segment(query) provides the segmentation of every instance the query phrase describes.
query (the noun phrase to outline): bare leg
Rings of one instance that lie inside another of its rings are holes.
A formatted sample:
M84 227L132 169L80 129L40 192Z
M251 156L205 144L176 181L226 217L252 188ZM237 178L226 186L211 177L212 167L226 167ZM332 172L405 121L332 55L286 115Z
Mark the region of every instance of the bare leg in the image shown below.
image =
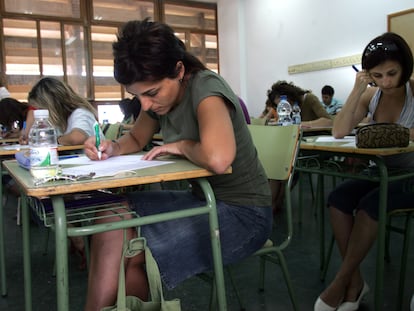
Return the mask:
M102 307L113 305L116 300L120 262L123 240L123 230L117 230L100 233L93 236L91 242L91 259L89 271L87 298L84 311L99 311ZM148 296L148 288L146 276L142 266L144 259L143 253L142 253L126 261L126 278L127 294L134 295L146 300ZM127 238L129 239L135 236L135 229L127 229ZM107 222L118 220L109 218L104 221Z
M269 184L271 189L272 197L272 204L273 214L275 214L281 211L283 207L284 195L285 194L284 187L285 187L284 183L278 180L274 180L270 179Z
M358 211L355 217L355 220L352 227L352 216L345 214L334 208L330 208L331 220L332 225L339 249L343 257L343 261L334 279L321 295L322 300L332 307L337 306L344 297L346 301L351 301L355 300L363 285L363 281L359 270L359 266L376 240L378 223L367 215L365 211Z

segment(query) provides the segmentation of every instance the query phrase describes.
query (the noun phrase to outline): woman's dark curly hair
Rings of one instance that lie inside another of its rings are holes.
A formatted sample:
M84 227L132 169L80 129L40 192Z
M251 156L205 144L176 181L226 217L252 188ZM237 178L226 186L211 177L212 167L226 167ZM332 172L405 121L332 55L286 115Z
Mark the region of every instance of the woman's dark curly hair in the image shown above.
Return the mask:
M283 95L287 95L288 101L292 103L296 102L300 104L301 104L301 99L303 95L310 92L311 91L305 90L293 84L293 82L287 82L283 80L280 80L275 83L272 86L267 92L268 99L269 99L273 104L275 99Z
M402 37L395 33L391 32L387 32L373 39L365 48L363 52L361 64L363 69L369 70L382 63L389 60L398 62L401 65L402 71L401 79L398 86L404 85L411 77L413 70L413 54L408 44Z

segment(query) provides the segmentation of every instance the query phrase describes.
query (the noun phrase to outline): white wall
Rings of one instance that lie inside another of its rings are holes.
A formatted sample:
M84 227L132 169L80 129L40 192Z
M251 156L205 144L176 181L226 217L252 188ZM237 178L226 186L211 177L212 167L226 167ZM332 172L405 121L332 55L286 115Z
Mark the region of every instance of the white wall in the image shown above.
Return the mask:
M353 85L355 74L351 67L346 67L289 75L288 66L359 54L371 39L387 30L387 15L393 13L413 8L414 4L412 0L343 0L217 0L220 59L220 73L229 83L237 94L241 95L247 104L250 114L254 116L258 115L264 107L267 91L276 80L292 81L302 88L312 90L319 98L322 85L329 84L335 88L335 97L345 100Z

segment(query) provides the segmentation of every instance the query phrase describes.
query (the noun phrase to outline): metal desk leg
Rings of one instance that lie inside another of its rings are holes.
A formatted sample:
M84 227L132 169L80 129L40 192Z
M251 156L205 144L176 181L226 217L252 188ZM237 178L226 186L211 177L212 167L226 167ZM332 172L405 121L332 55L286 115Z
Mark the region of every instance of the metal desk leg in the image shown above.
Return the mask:
M21 191L21 200L22 232L23 256L24 281L25 303L25 311L32 311L32 290L31 283L32 285L31 274L31 260L30 237L30 221L29 210L27 202L27 196Z
M1 288L1 293L2 297L7 295L6 273L5 250L4 237L5 233L4 228L4 216L3 195L3 186L1 181L0 186L0 198L1 202L0 215L0 266ZM0 177L4 176L3 175L2 165L2 161L0 161Z
M377 255L376 270L375 302L375 310L379 311L383 309L383 276L384 266L385 244L385 237L386 215L387 200L388 180L388 173L384 163L382 160L378 159L375 163L378 165L380 176L379 204L378 229Z
M56 261L56 275L57 297L57 311L69 311L69 290L68 263L67 240L67 229L66 216L64 202L62 196L53 196L51 198L53 206L55 218L55 243L56 255L55 253Z
M299 176L298 187L298 198L299 206L298 210L299 218L299 224L302 224L303 205L303 195L304 183L303 179L305 174L302 172L298 172Z
M317 208L319 208L319 219L320 241L320 269L321 273L323 272L326 264L325 261L325 211L324 188L324 175L322 174L318 174L317 179L317 198L316 200Z
M207 201L207 205L211 210L209 214L210 230L212 247L215 279L217 295L218 305L218 309L221 311L227 310L226 295L224 281L222 258L221 254L220 233L219 229L215 198L211 187L207 180L203 179L198 179L198 182L203 190Z

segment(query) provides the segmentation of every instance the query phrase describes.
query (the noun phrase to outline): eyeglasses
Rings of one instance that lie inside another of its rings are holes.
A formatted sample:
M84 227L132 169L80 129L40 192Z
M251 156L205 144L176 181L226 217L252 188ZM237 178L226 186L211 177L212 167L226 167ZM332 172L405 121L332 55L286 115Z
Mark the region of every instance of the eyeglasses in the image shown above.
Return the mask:
M399 50L398 46L393 42L378 42L376 43L372 43L368 45L365 51L364 56L368 56L373 53L377 51L390 52L395 52Z

